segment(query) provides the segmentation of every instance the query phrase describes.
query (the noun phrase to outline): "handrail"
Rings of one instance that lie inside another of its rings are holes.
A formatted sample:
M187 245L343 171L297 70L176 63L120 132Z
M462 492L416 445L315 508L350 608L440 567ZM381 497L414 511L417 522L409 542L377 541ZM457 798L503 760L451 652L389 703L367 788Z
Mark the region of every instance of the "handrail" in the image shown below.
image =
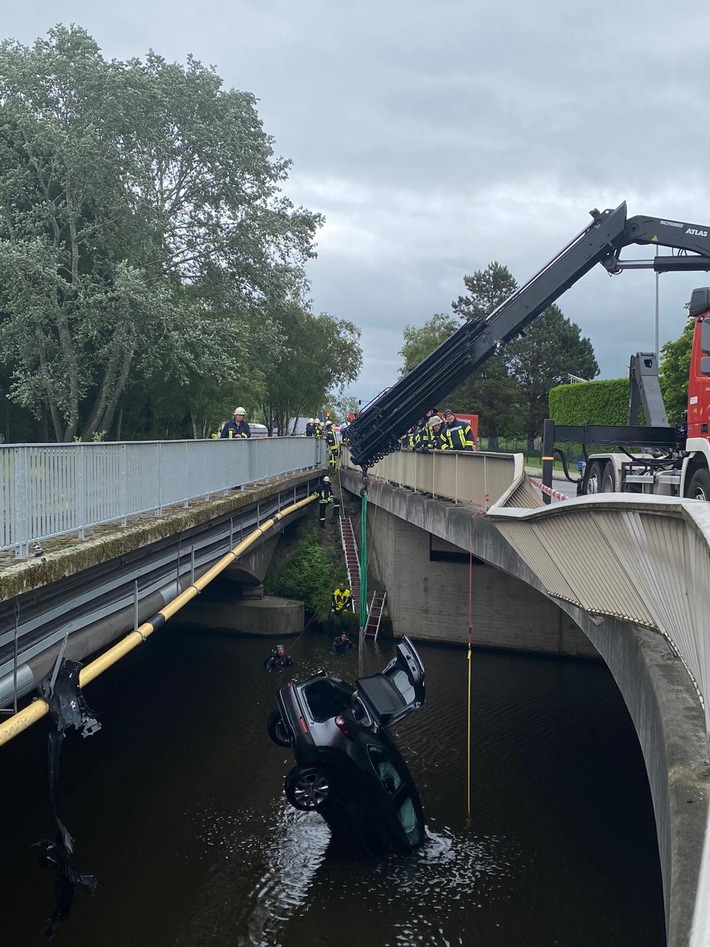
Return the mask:
M172 441L0 445L0 550L13 550L17 556L28 556L31 546L62 535L75 534L82 540L86 529L115 521L125 525L129 517L149 513L161 516L165 506L188 506L190 502L228 493L231 489L273 477L322 465L324 448L320 439L300 437L277 438L223 439Z
M283 519L314 501L316 497L312 495L285 508L259 526L235 547L223 556L199 578L140 626L131 632L93 661L81 669L79 676L79 687L84 687L135 648L146 641L149 636L189 602L254 543ZM0 725L0 747L35 723L49 712L49 704L42 698L38 698L29 705L16 713Z

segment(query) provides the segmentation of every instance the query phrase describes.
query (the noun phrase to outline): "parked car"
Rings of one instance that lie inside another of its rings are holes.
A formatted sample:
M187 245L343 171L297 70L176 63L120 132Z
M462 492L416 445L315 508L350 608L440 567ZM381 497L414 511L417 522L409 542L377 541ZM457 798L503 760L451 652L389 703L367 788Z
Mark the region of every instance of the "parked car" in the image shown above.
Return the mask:
M424 843L425 825L421 802L414 780L388 729L425 703L425 669L411 641L405 637L397 645L397 656L378 674L357 679L354 686L322 671L302 681L291 681L277 692L277 707L268 718L268 734L277 745L293 749L296 764L285 779L285 793L290 804L301 811L317 811L330 827L335 841L352 854L370 856L408 852Z

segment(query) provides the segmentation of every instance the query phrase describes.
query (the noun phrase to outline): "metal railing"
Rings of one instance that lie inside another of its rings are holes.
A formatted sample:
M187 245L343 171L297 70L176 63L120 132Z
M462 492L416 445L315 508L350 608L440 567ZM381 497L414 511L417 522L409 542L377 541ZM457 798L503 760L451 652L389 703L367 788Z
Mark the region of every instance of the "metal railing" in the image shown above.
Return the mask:
M87 528L116 521L125 525L129 517L149 513L160 515L166 507L228 493L231 489L293 471L321 466L325 458L322 442L312 438L287 437L243 440L211 440L13 445L0 446L0 470L2 475L0 551L14 550L17 557L28 555L30 545L55 537L74 533L82 539Z
M403 449L388 455L368 469L369 477L379 479L435 497L450 499L456 502L468 502L485 509L500 500L514 484L525 482L523 458L522 454L501 454L476 452L438 451L426 453ZM346 446L342 448L342 461L345 466L353 466Z

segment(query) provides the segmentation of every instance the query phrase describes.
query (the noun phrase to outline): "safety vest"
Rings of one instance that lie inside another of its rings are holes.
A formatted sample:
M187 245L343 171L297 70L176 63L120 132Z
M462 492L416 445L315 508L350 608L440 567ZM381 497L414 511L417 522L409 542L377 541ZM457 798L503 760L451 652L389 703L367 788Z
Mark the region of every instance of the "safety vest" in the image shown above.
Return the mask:
M442 449L447 449L472 452L475 448L473 432L471 426L466 422L460 422L457 420L452 428L447 428Z
M351 591L347 588L341 591L339 588L336 588L333 594L333 606L336 611L342 611L346 609L351 597Z

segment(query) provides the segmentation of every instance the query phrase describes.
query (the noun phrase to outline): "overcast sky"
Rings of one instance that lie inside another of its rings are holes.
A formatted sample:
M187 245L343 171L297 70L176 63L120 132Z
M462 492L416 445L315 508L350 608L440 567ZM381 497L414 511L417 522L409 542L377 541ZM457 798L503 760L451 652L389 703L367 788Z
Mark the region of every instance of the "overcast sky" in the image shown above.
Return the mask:
M450 312L451 301L464 290L462 278L498 259L523 284L589 222L588 211L628 203L628 212L710 225L710 126L706 84L710 8L696 0L497 0L201 0L126 0L106 6L93 0L26 0L4 5L0 33L28 45L58 22L81 25L97 40L107 58L139 56L151 48L168 59L184 63L189 53L215 68L226 86L252 92L277 154L294 162L285 191L294 202L326 215L318 240L318 259L308 265L314 309L354 321L362 330L365 367L352 393L367 401L397 379L404 325L423 325L436 312ZM591 340L604 378L625 376L630 353L654 350L657 281L661 344L680 335L686 318L683 306L694 286L710 284L710 273L655 275L645 269L612 278L599 266L557 301L563 311ZM626 258L650 256L643 248L629 248Z

